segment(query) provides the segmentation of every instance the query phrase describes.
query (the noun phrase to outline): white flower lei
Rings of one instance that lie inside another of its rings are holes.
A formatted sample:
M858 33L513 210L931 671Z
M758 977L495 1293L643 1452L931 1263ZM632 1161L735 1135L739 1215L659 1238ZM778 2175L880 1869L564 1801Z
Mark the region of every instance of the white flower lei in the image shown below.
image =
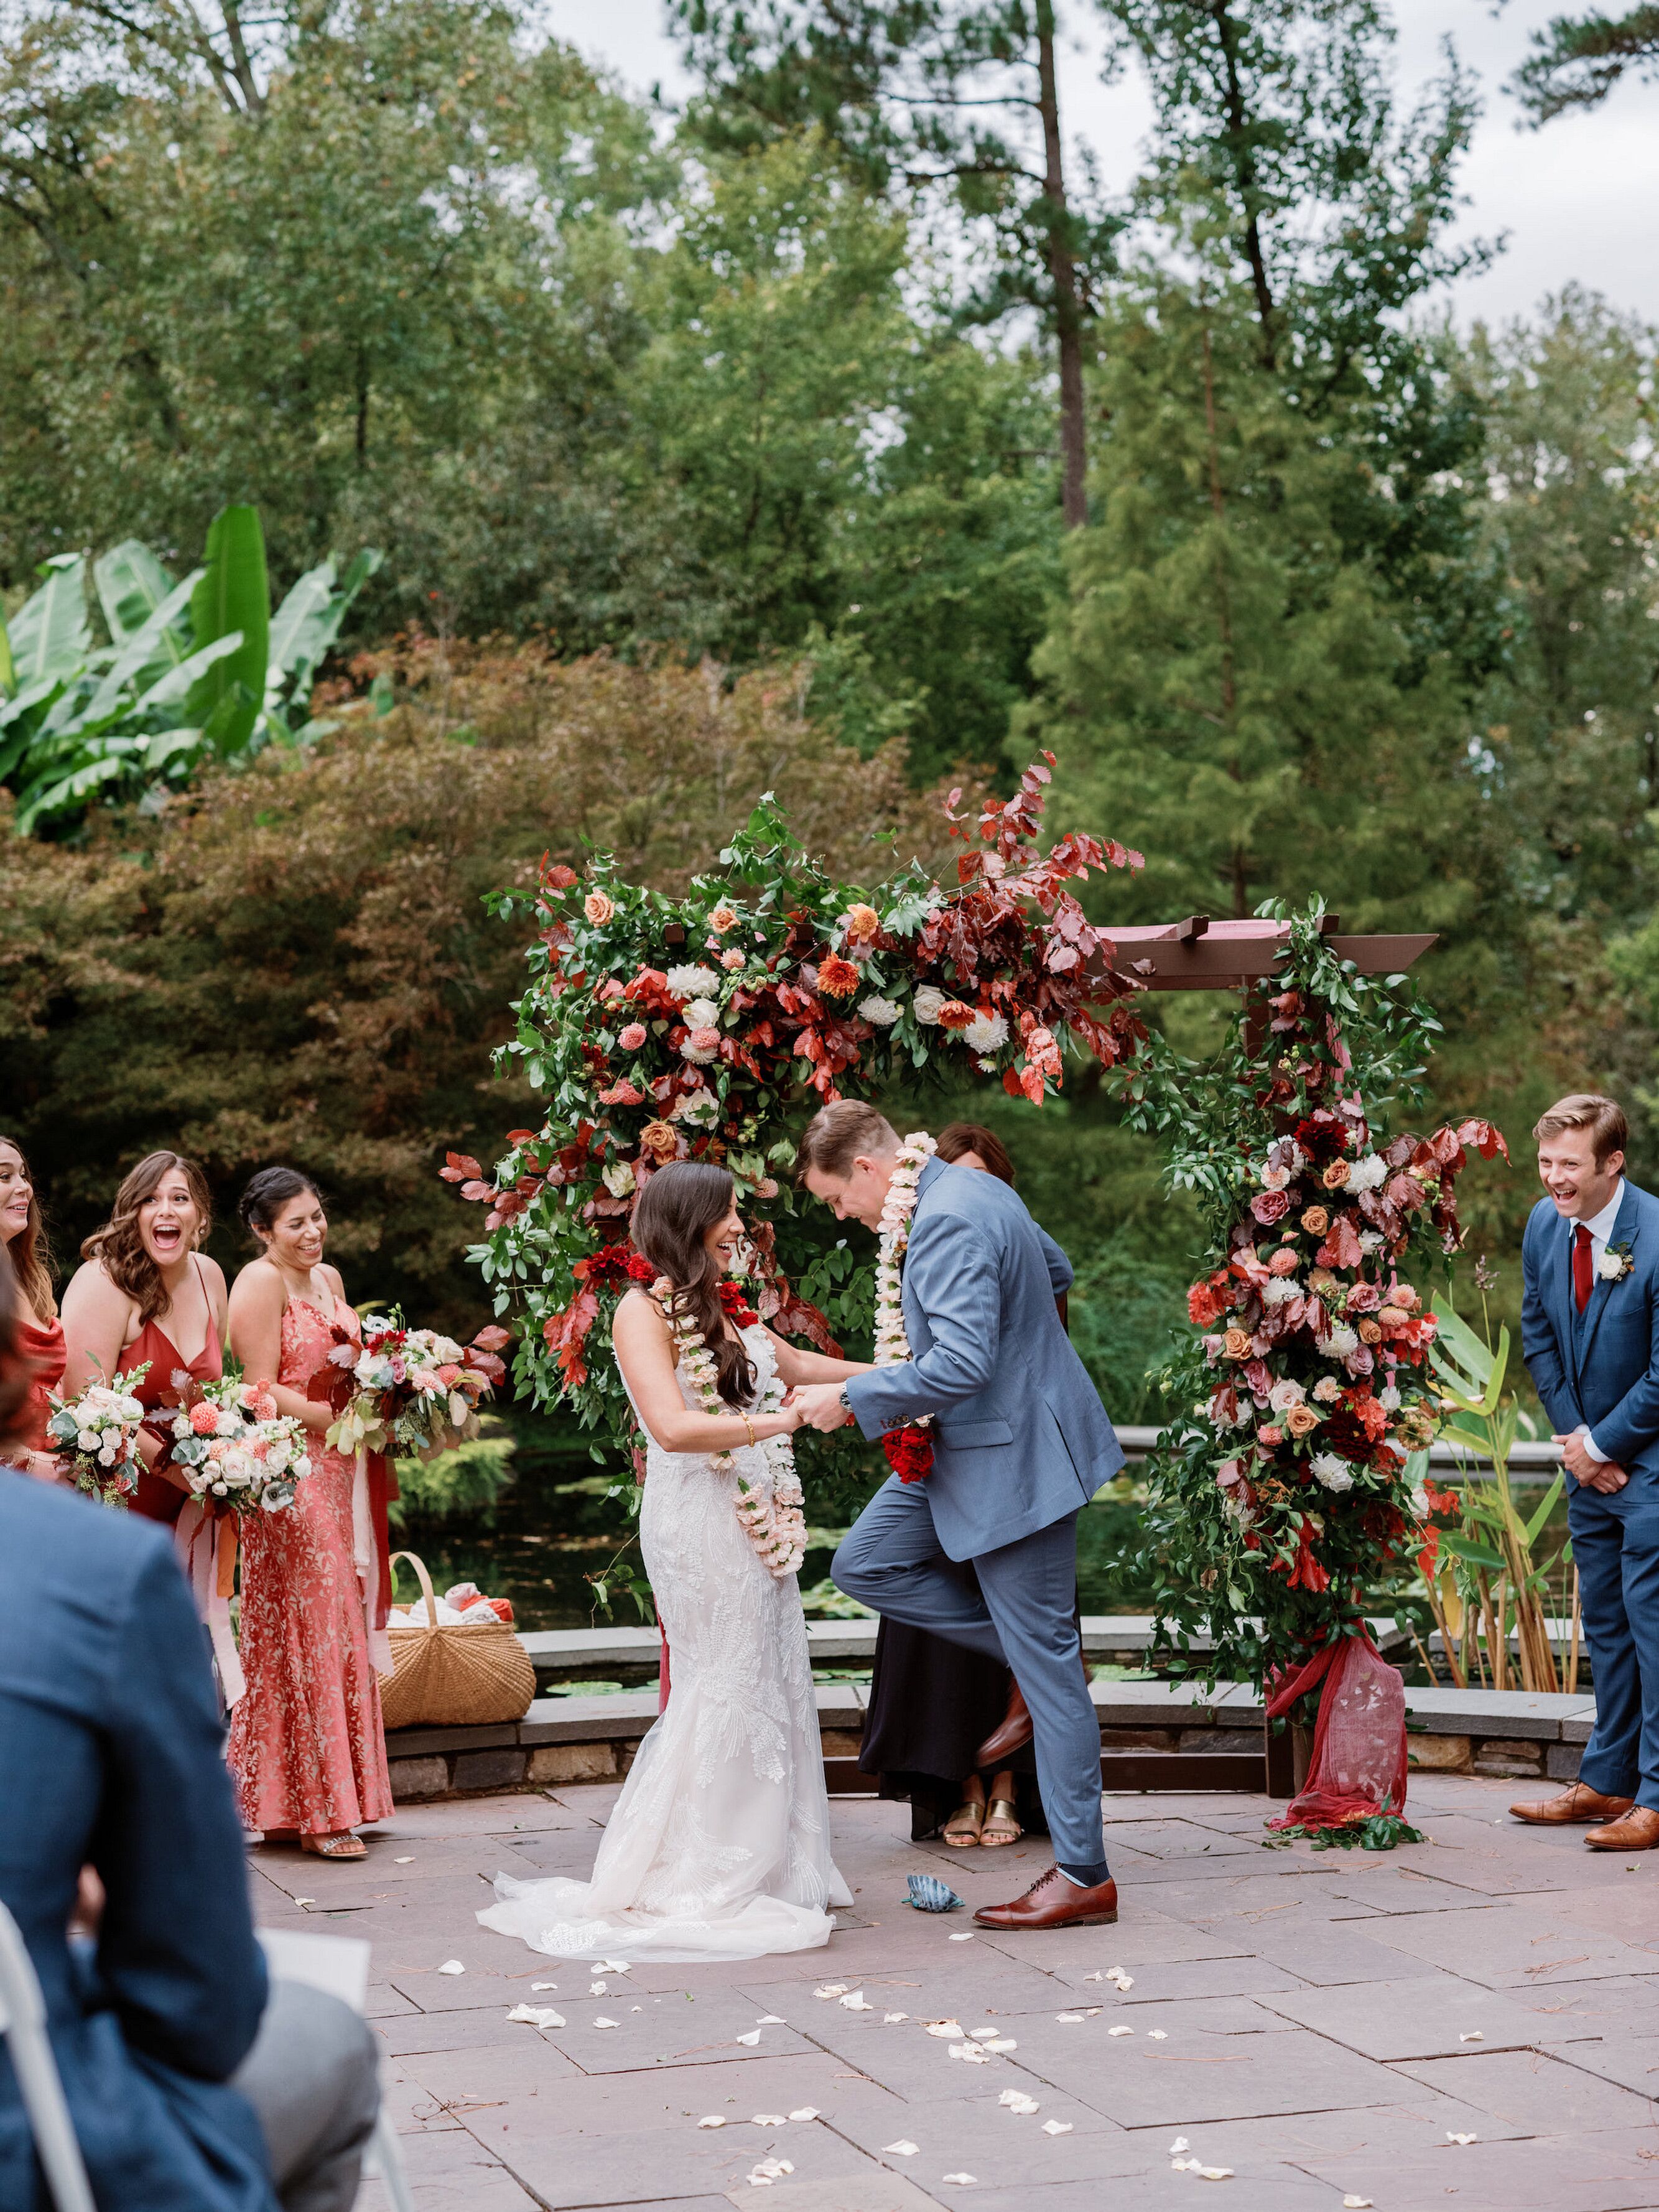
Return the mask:
M807 1547L803 1492L795 1469L792 1437L780 1434L759 1443L773 1477L769 1498L756 1490L738 1474L736 1516L763 1563L780 1580L799 1571ZM733 1411L719 1395L717 1365L705 1339L685 1314L675 1310L671 1283L662 1277L653 1285L653 1294L665 1314L677 1347L678 1360L702 1408L714 1418L729 1417ZM786 1389L775 1375L764 1389L755 1412L764 1414L780 1410ZM722 1449L708 1454L710 1466L719 1473L735 1469L733 1449Z
M880 1218L878 1254L876 1272L875 1364L878 1366L906 1363L912 1358L902 1319L901 1264L908 1245L910 1224L917 1201L919 1176L927 1159L937 1151L936 1142L928 1133L917 1132L906 1136L902 1142ZM932 1425L932 1416L921 1416L907 1425L925 1429Z

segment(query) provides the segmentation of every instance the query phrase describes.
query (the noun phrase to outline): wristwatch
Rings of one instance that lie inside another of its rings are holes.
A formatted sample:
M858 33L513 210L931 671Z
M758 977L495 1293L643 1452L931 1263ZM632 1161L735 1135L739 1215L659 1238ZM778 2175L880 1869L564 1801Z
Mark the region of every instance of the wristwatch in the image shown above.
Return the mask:
M841 1407L849 1413L852 1410L846 1385L842 1384L838 1395L838 1401Z

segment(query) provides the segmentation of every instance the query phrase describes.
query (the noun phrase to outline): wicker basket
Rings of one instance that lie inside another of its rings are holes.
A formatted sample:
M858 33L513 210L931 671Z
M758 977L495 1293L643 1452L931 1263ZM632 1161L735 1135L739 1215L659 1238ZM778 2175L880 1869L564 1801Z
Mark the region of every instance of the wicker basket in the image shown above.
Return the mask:
M418 1579L427 1606L427 1621L416 1626L392 1625L388 1632L395 1672L380 1684L383 1721L387 1730L418 1725L458 1725L503 1723L522 1719L535 1696L535 1673L531 1657L512 1628L503 1622L439 1626L433 1586L424 1565L413 1553L399 1552L392 1559L408 1560Z

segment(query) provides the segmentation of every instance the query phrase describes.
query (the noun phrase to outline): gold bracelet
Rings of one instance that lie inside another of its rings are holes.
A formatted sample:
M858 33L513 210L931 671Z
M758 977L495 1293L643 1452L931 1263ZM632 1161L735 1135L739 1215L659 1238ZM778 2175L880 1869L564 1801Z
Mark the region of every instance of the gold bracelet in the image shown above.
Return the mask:
M747 1433L749 1448L753 1448L757 1442L752 1421L747 1414L740 1414Z

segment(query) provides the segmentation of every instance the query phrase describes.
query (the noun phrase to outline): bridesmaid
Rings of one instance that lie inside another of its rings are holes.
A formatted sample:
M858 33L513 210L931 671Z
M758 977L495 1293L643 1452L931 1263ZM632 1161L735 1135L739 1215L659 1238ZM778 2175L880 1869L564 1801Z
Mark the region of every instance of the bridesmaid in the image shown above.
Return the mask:
M227 1287L219 1265L198 1249L212 1227L211 1201L205 1179L197 1164L165 1149L148 1155L131 1170L118 1188L111 1218L82 1247L83 1260L64 1297L63 1321L67 1346L66 1389L71 1393L148 1362L149 1372L133 1392L151 1414L137 1441L143 1462L131 1510L148 1518L176 1523L189 1487L170 1468L170 1409L179 1402L179 1373L204 1382L220 1378L227 1325Z
M246 1520L242 1562L241 1656L246 1689L234 1711L228 1754L244 1824L270 1842L298 1838L303 1849L325 1859L362 1859L366 1849L355 1827L390 1817L392 1807L368 1610L379 1590L379 1572L365 1501L354 1516L355 1459L325 1446L331 1408L308 1392L333 1346L336 1325L358 1339L361 1330L337 1270L322 1260L327 1221L316 1187L295 1170L272 1166L252 1177L239 1210L263 1252L238 1274L230 1301L230 1347L248 1376L274 1376L277 1407L307 1426L311 1467L290 1509Z
M14 1328L17 1352L34 1370L21 1425L5 1448L4 1463L24 1470L41 1480L55 1480L58 1464L46 1436L45 1425L51 1412L46 1395L62 1384L66 1362L64 1332L58 1316L41 1210L21 1147L11 1139L0 1136L0 1243L6 1249L13 1273Z

